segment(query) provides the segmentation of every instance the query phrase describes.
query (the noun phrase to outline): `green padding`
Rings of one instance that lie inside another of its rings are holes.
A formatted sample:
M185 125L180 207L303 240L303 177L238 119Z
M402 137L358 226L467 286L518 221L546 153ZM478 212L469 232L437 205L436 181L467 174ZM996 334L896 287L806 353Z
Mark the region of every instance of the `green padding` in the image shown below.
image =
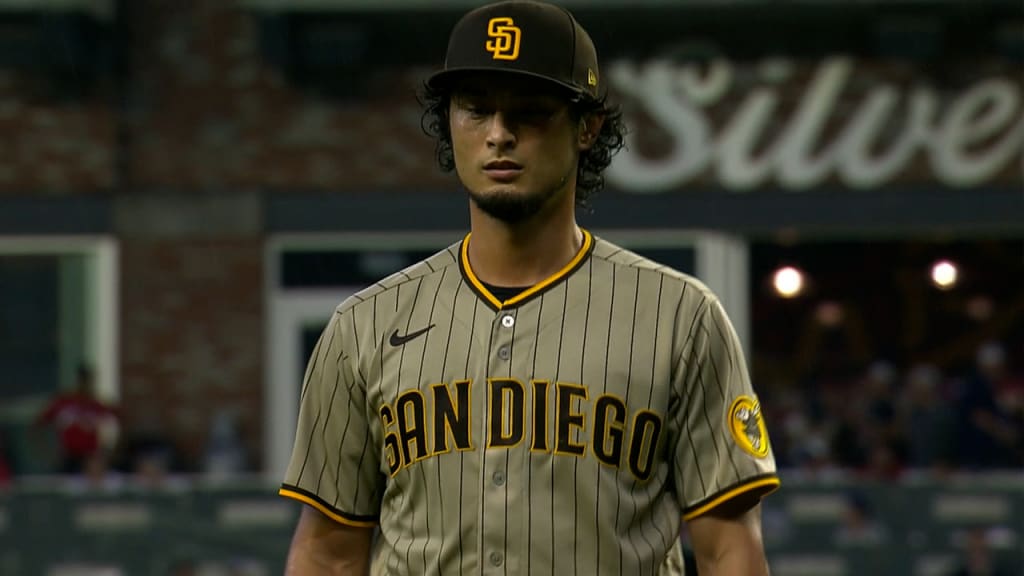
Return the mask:
M171 493L132 493L94 494L20 487L0 495L0 507L7 515L7 530L0 533L0 574L47 574L48 567L61 562L88 561L121 565L126 576L166 576L175 562L186 560L199 564L261 563L268 574L282 574L290 536L302 505L276 496L276 486L249 485L243 486L204 487ZM994 553L1004 562L1021 562L1015 546L1024 540L1024 483L998 482L988 478L951 483L921 482L910 485L850 483L817 484L788 481L783 473L783 487L763 504L764 537L775 576L797 575L837 567L847 574L918 576L927 567L955 560L964 533L979 523L970 513L972 502L989 507L984 512L1008 519L1001 527L1016 538ZM886 537L874 545L862 543L841 547L837 538L847 503L863 504L886 529ZM943 522L934 516L936 498L945 498ZM1008 509L1000 512L991 502L1002 502Z

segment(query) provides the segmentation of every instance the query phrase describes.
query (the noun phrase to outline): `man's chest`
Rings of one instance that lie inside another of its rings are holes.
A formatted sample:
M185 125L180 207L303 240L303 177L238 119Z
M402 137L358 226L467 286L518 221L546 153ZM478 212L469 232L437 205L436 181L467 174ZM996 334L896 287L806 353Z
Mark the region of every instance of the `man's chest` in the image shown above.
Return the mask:
M649 475L650 461L661 436L670 400L672 363L668 330L658 331L656 318L638 318L634 309L622 310L600 303L569 303L552 299L511 310L495 311L485 306L450 316L409 314L404 324L386 326L381 335L381 346L359 360L367 385L367 411L388 472L393 475L422 461L453 452L519 450L537 454L593 458L611 467L632 467L635 475Z

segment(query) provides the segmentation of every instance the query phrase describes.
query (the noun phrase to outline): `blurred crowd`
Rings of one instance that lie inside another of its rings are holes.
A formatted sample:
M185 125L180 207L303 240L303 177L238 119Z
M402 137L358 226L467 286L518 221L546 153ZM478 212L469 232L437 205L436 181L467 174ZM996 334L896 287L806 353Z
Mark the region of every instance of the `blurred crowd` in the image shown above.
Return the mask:
M949 472L1019 469L1024 465L1024 373L1010 362L1005 344L993 341L979 346L973 366L954 372L926 363L903 366L883 360L874 361L853 377L811 379L796 386L774 390L762 401L779 465L795 472L815 476L856 474L866 478L892 479L910 472L942 475Z
M187 488L187 477L198 473L213 479L224 478L251 473L250 460L232 414L228 410L217 414L207 435L207 444L200 462L188 463L179 444L173 437L159 432L124 431L118 407L102 401L96 392L94 371L88 366L79 366L73 387L50 398L33 420L29 433L29 459L34 460L28 468L41 471L37 474L65 479L71 488L89 491L113 491L128 489ZM0 432L0 488L10 484L20 472L13 456L12 442Z
M957 472L1024 468L1024 372L1013 367L1003 343L989 341L978 349L973 367L959 372L945 372L931 363L903 366L878 359L852 378L812 378L791 387L766 387L761 398L778 463L787 473L821 477L857 475L876 479L895 479L908 472L939 474ZM123 434L117 409L102 402L95 395L92 371L82 366L73 389L51 398L35 419L32 433L34 454L46 457L49 438L54 446L50 470L86 487L102 488L166 486L194 473L223 478L252 472L242 437L229 412L215 417L201 462L186 465L174 438L153 434ZM0 486L8 484L18 472L4 438L0 435Z

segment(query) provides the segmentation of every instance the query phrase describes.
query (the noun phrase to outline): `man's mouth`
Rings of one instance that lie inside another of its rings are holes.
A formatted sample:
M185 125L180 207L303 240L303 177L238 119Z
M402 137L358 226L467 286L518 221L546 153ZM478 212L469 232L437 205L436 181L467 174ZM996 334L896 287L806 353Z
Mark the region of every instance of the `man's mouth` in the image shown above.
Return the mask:
M508 160L496 160L488 162L484 166L484 172L491 178L498 181L508 181L513 180L521 174L523 169L521 165L515 162Z

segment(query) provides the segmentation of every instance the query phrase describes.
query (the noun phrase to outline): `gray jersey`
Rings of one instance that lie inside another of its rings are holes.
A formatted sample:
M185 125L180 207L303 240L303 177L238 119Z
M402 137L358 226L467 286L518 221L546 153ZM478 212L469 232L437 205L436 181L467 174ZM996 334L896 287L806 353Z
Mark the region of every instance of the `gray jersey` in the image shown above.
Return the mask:
M569 575L682 573L678 543L681 523L739 495L772 492L779 484L765 426L737 337L719 301L701 282L584 232L583 249L562 271L512 299L501 302L473 275L466 254L469 238L349 298L337 308L310 359L306 373L293 456L280 493L308 503L341 523L381 528L372 556L372 574L492 574Z

